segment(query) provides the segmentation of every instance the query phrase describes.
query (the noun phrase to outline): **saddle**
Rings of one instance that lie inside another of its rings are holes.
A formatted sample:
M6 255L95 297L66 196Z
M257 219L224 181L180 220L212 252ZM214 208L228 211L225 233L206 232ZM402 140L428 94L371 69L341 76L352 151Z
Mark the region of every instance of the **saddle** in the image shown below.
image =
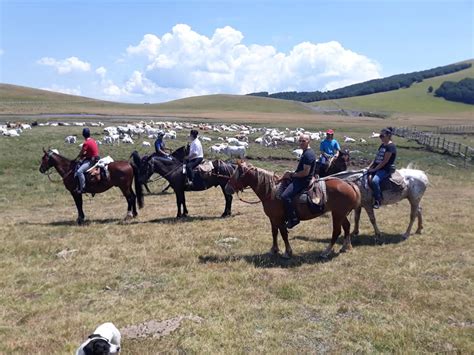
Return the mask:
M313 176L308 187L308 188L297 195L293 199L293 205L300 204L308 205L307 206L312 213L320 213L324 212L325 207L327 200L326 184L324 180L321 180ZM280 183L277 192L277 198L280 199L280 195L286 188L290 182L290 180L285 180Z
M404 179L402 175L396 170L389 177L389 178L383 180L381 184L381 191L390 191L397 192L401 191L406 188L406 184Z
M202 176L211 175L213 170L214 170L214 166L212 162L213 161L203 160L198 166L193 169L196 173L198 173Z
M86 171L86 181L92 183L98 183L102 181L104 182L110 180L110 173L108 169L108 164L114 161L109 155L97 161L98 162Z

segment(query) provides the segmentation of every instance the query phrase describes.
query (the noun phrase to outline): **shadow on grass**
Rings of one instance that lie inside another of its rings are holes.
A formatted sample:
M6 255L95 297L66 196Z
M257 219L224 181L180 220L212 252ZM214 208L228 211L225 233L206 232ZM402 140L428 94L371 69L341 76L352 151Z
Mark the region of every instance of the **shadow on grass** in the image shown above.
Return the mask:
M52 226L79 226L74 218L70 220L66 220L47 222L28 222L26 221L17 223L20 225L29 225ZM86 219L83 225L85 226L93 224L111 224L124 223L124 219L118 218L107 218L105 219L91 219L93 220Z
M405 241L401 234L386 234L382 233L382 234L379 238L375 239L374 235L360 235L351 238L351 242L354 247L359 246L376 246L386 244L397 244ZM307 242L318 243L330 243L331 239L329 238L321 239L311 238L304 236L295 236L290 239L299 240ZM343 237L339 237L336 244L342 244L343 240Z
M334 252L329 256L325 258L321 256L322 251L313 251L296 255L295 255L290 259L285 259L278 255L274 255L267 253L263 254L245 255L221 256L215 255L199 256L199 263L225 263L243 260L250 264L252 264L258 268L273 268L277 267L284 268L292 268L301 266L307 264L313 264L326 263L339 256L341 253Z

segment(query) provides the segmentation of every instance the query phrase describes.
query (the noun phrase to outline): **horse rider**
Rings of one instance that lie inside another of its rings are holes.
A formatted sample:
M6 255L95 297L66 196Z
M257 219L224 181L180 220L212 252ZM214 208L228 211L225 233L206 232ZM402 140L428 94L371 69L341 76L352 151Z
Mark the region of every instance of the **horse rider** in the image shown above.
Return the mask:
M282 178L283 179L291 179L291 182L280 195L280 197L284 204L287 222L286 227L290 229L297 225L300 221L292 204L292 199L298 194L308 187L314 173L316 162L316 156L310 145L310 135L304 134L299 136L299 146L303 151L297 167L294 172L286 172Z
M77 167L78 167L75 173L75 178L77 178L79 182L79 186L76 188L75 192L80 194L85 192L85 188L86 182L84 173L94 164L99 160L99 151L98 146L96 142L90 135L90 131L87 127L83 129L82 134L85 139L82 145L81 151L76 159L78 159Z
M192 129L188 138L191 142L188 155L186 159L186 174L187 178L186 187L191 189L193 186L194 173L193 169L200 164L203 160L203 150L202 145L198 137L198 130Z
M165 144L164 140L163 142L164 132L159 132L156 139L154 144L155 150L156 155L161 156L167 156L167 154L165 151Z
M370 184L374 194L374 200L373 208L377 209L381 206L382 198L380 185L382 181L389 177L395 170L395 162L397 154L396 145L391 141L392 133L392 127L382 129L379 136L382 142L373 161L369 166L368 174L372 177Z
M326 131L326 136L324 140L320 144L320 157L318 162L319 168L318 166L318 171L326 171L329 167L332 160L338 156L340 150L341 150L340 146L338 142L334 137L334 132L331 128Z

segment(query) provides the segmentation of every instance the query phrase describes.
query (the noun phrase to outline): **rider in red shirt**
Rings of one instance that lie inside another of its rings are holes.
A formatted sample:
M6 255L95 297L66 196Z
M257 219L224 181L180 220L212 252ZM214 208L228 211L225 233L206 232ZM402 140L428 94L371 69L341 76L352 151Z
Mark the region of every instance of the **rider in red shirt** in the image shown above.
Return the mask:
M79 168L76 171L75 176L79 181L79 186L75 192L78 193L85 193L85 188L86 182L84 174L99 158L99 151L98 146L95 140L90 137L90 132L89 128L84 128L82 134L85 139L78 157L79 160L78 163Z

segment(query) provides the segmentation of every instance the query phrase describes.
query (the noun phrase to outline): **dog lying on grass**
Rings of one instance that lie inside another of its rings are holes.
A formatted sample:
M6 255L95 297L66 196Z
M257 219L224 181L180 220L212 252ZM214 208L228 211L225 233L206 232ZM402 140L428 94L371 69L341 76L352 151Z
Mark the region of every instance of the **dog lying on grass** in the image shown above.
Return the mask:
M107 322L109 323L104 323L98 327L96 329L93 334L89 335L88 339L76 350L76 355L100 355L117 354L120 350L121 335L119 331L113 323Z

